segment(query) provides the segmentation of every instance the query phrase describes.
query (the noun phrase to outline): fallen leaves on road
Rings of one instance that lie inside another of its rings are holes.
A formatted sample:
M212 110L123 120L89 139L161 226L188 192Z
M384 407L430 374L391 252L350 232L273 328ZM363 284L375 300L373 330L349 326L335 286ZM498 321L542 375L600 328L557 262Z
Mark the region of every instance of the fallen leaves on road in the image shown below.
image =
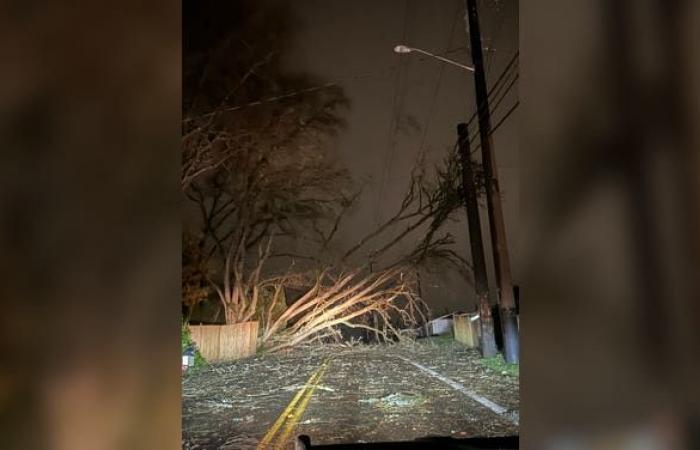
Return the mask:
M385 346L360 346L352 348L307 348L287 354L259 355L231 363L214 365L186 375L183 381L183 449L204 449L253 448L298 390L302 388L324 358L331 356L329 366L300 422L298 432L312 436L313 442L326 443L413 439L430 435L452 435L459 437L516 434L519 430L507 417L499 416L446 385L422 373L395 355L400 355L439 372L509 410L508 415L517 417L519 406L518 383L520 377L501 374L478 363L479 353L447 338L421 340L414 343Z

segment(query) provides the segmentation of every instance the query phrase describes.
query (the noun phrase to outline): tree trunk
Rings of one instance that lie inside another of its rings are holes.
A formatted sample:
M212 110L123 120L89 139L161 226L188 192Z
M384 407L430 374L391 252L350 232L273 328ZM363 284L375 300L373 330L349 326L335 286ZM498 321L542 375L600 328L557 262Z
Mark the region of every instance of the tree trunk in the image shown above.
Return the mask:
M227 306L226 308L225 306L225 321L227 325L229 325L234 324L238 322L237 314L235 309L230 307L231 306Z

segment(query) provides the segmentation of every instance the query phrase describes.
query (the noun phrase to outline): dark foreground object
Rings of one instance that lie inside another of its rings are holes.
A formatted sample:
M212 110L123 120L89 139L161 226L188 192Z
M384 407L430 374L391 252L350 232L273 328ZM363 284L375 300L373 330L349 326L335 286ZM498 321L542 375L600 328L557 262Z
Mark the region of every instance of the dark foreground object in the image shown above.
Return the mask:
M368 443L323 445L312 445L308 436L302 435L297 437L295 444L295 450L319 449L338 450L343 450L358 449L362 450L385 449L400 449L404 450L413 449L450 449L471 450L490 449L511 450L519 448L519 437L515 436L484 438L479 438L457 439L449 437L430 437L418 439L414 441L400 442Z

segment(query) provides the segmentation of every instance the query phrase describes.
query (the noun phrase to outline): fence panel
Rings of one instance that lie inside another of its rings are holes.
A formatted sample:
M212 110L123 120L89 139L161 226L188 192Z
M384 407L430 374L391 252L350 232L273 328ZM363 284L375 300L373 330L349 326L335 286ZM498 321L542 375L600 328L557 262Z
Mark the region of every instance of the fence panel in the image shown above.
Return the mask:
M453 323L455 340L470 348L478 347L478 319L473 321L470 315L454 315L454 325Z
M249 356L255 354L257 343L258 321L253 321L229 325L190 325L192 339L196 344L203 357L208 361L212 362L233 360Z

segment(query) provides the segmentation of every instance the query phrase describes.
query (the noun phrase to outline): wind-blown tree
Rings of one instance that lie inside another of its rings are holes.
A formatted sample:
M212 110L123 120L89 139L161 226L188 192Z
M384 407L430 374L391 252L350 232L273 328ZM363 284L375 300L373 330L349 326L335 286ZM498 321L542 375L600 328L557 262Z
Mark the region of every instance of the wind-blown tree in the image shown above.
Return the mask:
M394 214L334 260L332 265L319 266L313 275L305 277L297 273L289 274L259 283L271 292L270 310L282 300L284 286L294 278L293 285L303 288L304 294L275 319L271 312L261 314L262 330L261 343L271 350L278 350L304 342L339 337L338 325L369 330L385 341L400 340L405 336L395 323L408 328L424 323L430 311L418 294L418 269L444 262L457 269L469 280L469 262L454 248L455 242L451 235L441 232L444 225L462 212L463 204L460 171L456 156L451 154L430 172L420 161L414 170L405 196ZM360 254L360 260L374 262L400 243L404 243L410 238L420 238L413 249L376 267L373 272L347 262L354 255ZM325 234L318 226L314 231L322 237L316 243L326 246L330 237L342 226L342 218L346 210L341 208L329 222L330 230ZM319 263L323 256L319 255L316 259Z
M190 36L189 49L183 62L185 68L181 183L184 194L199 211L198 247L206 264L212 267L210 283L223 305L227 323L249 320L255 313L259 295L258 284L274 238L298 236L299 231L348 202L350 179L346 170L339 167L327 150L329 140L343 124L340 111L348 102L339 88L308 90L317 83L310 76L286 73L280 66L279 55L287 43L285 11L276 10L260 11L253 3L237 2L238 15L232 16L246 26L234 27L230 23L222 24L222 29L235 31L220 33L215 26L194 28L202 35ZM190 20L212 17L210 12L201 16L193 13Z
M393 215L367 234L344 253L341 260L345 262L360 252L369 260L375 262L392 249L409 240L416 242L412 249L378 267L390 268L397 266L430 267L439 262L444 262L461 273L470 282L470 263L460 253L463 249L456 249L454 237L449 233L443 231L445 224L461 215L464 203L461 182L460 163L455 153L449 153L442 162L428 169L423 158L419 158L412 172L405 195Z
M444 259L467 275L467 261L453 248L454 240L440 229L462 205L454 155L430 172L422 162L415 167L406 195L393 216L350 247L332 255L327 252L342 228L343 219L360 197L347 171L336 162L327 145L343 125L342 110L348 103L341 90L305 75L287 73L278 59L288 41L287 12L269 10L263 14L253 3L235 2L236 14L189 14L187 20L225 16L246 26L234 27L228 23L219 30L214 24L199 29L202 35L192 36L186 31L183 91L182 190L198 217L192 245L197 251L197 267L183 270L206 278L208 286L221 303L227 324L256 319L262 321L262 341L274 350L315 339L338 337L338 325L369 329L389 339L402 337L396 323L411 325L425 319L428 310L416 294L416 268ZM418 243L412 251L376 266L373 272L366 270L367 263L378 261L408 238ZM285 288L293 283L304 294L290 306L285 296ZM304 254L288 250L288 242L303 242Z
M363 273L358 269L335 276L326 271L319 273L315 277L313 286L299 299L275 319L271 313L272 309L280 299L280 286L284 286L284 278L278 280L273 298L267 313L262 316L263 324L262 343L272 351L283 349L302 343L331 338L341 338L337 325L343 325L349 328L358 328L370 330L383 337L385 341L403 339L402 330L393 325L398 322L403 326L415 326L425 319L425 306L420 298L415 295L415 279L412 272L403 268L395 268L375 273ZM362 320L372 315L377 317L377 323L373 326Z

